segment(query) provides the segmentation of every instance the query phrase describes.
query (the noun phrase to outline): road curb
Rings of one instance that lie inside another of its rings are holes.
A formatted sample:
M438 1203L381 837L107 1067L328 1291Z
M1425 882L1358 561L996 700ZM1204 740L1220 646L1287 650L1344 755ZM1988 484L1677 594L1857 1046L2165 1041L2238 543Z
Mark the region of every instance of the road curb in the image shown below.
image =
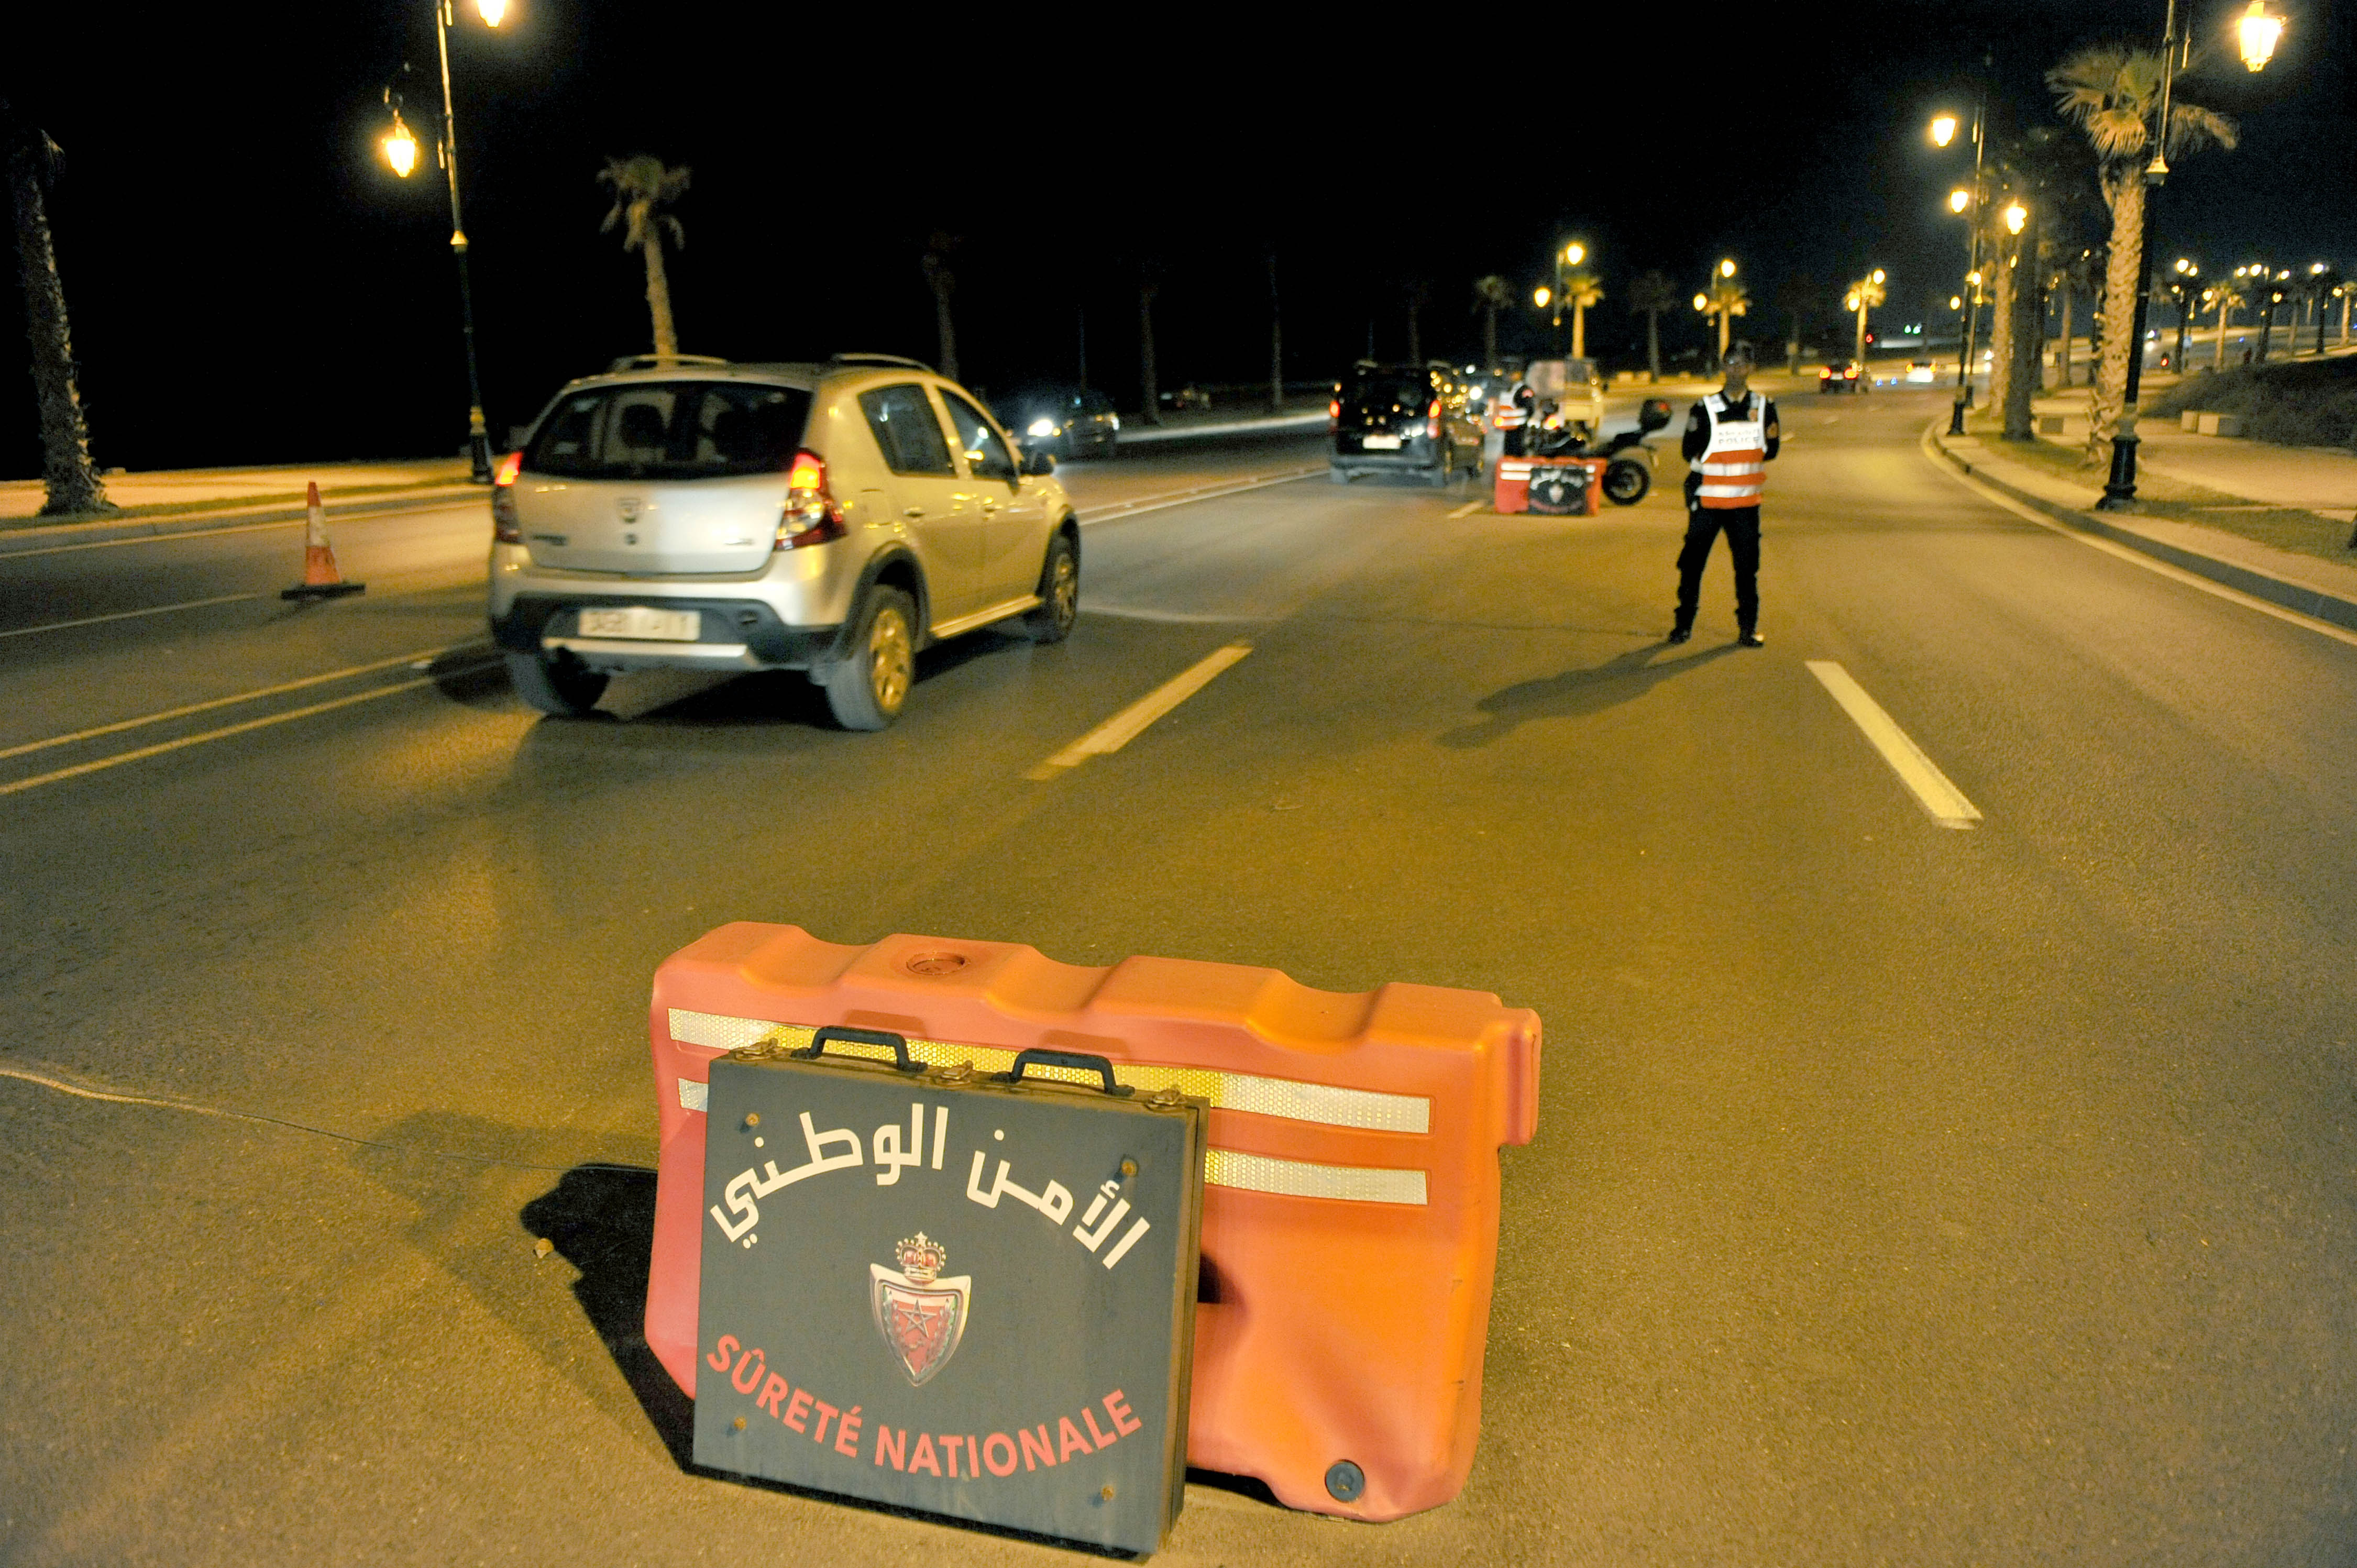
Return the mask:
M300 522L307 516L304 505L299 503L218 511L155 515L120 520L102 519L0 530L0 557L66 545L105 543L135 539L169 537L277 522ZM486 487L468 485L328 503L325 509L329 519L425 509L487 495Z
M1926 453L1964 475L2074 531L2090 533L2165 562L2179 568L2308 617L2349 629L2357 630L2357 601L2160 541L2109 521L2102 514L2071 508L2026 491L1949 450L1936 422L1926 426L1922 444Z

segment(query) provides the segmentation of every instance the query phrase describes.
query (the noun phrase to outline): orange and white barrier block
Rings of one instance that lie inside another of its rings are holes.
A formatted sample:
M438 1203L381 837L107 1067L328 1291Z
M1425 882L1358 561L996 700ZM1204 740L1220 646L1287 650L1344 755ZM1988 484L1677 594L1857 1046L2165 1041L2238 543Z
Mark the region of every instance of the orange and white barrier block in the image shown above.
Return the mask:
M1061 964L1024 945L895 934L867 947L828 944L792 926L745 922L721 927L666 960L655 975L650 1024L661 1129L661 1166L645 1324L649 1344L683 1391L695 1392L699 1273L707 1221L704 1201L707 1064L717 1055L769 1037L800 1046L817 1026L840 1025L901 1034L920 1061L1004 1072L1020 1049L1043 1048L1107 1057L1120 1081L1148 1092L1169 1086L1210 1101L1188 1463L1259 1479L1290 1507L1377 1521L1448 1502L1465 1484L1479 1437L1482 1369L1499 1232L1501 1146L1528 1143L1536 1130L1541 1028L1537 1015L1486 993L1396 983L1355 995L1311 990L1272 969L1138 956L1103 969Z

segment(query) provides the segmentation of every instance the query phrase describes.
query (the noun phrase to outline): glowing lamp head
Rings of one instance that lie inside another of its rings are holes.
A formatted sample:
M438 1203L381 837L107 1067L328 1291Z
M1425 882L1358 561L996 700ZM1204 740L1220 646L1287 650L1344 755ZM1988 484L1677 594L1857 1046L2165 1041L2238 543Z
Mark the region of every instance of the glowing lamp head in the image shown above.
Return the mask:
M1962 214L1970 207L1972 199L1970 191L1961 188L1952 191L1949 199L1949 204L1953 212Z
M1698 311L1705 311L1707 307L1708 302L1706 295L1698 293L1693 298L1693 307Z
M2247 70L2255 73L2264 70L2271 59L2284 29L2284 20L2267 14L2265 0L2251 0L2248 9L2237 25L2238 43L2242 59Z
M1871 275L1871 281L1878 285L1886 282L1886 273L1881 269L1876 269Z
M2325 263L2319 262L2311 264L2309 271L2312 275L2320 275L2327 270Z
M2017 235L2021 233L2026 224L2028 210L2021 203L2016 202L2007 206L2003 214L2004 220L2008 231Z
M1577 266L1583 262L1587 253L1584 245L1575 242L1567 246L1564 253L1566 262L1569 264Z
M1718 274L1724 278L1731 278L1737 273L1737 263L1731 259L1723 259L1718 264Z
M495 28L500 26L508 9L507 0L476 0L478 11L486 25Z
M1949 304L1949 308L1953 311L1961 311L1963 303L1961 295L1952 295Z
M407 177L415 166L418 148L415 138L396 114L393 127L382 139L381 145L387 162L397 177Z
M1846 296L1845 305L1846 309L1854 311L1860 308L1860 296L1855 294Z
M1544 309L1548 306L1553 296L1551 289L1541 285L1534 291L1533 299L1535 306Z
M1935 146L1945 147L1951 144L1957 131L1959 123L1956 115L1942 114L1933 118L1930 126L1930 136Z
M2190 263L2187 259L2179 258L2174 263L2173 270L2179 274L2187 274L2190 270Z

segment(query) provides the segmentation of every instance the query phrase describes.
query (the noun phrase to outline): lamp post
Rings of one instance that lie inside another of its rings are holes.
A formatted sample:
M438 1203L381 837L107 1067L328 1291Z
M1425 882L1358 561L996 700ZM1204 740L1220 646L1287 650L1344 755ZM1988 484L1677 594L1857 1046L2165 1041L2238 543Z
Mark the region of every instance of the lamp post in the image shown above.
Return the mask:
M1968 219L1968 275L1970 285L1960 342L1958 380L1952 409L1949 435L1961 435L1964 433L1964 413L1971 402L1970 368L1978 313L1980 261L1978 252L1983 181L1986 80L1985 72L1978 85L1971 131L1974 157L1973 181L1969 191L1960 190L1950 195L1951 210ZM1945 147L1953 139L1959 125L1958 116L1943 113L1932 120L1929 134L1935 145Z
M1886 273L1878 267L1866 277L1850 285L1845 298L1845 306L1857 314L1855 359L1862 374L1866 373L1866 341L1868 310L1885 301Z
M463 344L469 397L468 442L473 481L487 484L493 478L489 435L479 374L468 260L468 242L463 224L447 37L455 23L454 0L433 0L444 113L436 147L437 161L447 176L452 225L451 246L457 271ZM405 178L415 166L416 141L401 119L399 96L388 88L387 100L394 123L380 145L396 175ZM507 0L475 0L475 6L486 26L496 28L506 15Z
M2201 268L2188 258L2178 258L2172 269L2179 280L2171 285L2171 292L2178 305L2179 319L2174 363L2180 376L2189 373L2186 359L2190 310Z

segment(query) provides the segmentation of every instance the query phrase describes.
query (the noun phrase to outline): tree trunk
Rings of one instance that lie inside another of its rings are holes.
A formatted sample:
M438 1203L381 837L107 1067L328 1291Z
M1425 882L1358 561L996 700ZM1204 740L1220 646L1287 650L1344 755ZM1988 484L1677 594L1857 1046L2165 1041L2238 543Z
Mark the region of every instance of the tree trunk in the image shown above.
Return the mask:
M1483 306L1483 346L1484 355L1483 369L1487 371L1498 368L1499 359L1497 349L1497 323L1498 306L1493 303L1485 301Z
M1574 359L1585 359L1584 343L1584 317L1585 306L1575 303L1573 341L1571 353Z
M950 286L945 276L937 274L931 280L936 304L938 358L938 369L941 374L952 381L960 379Z
M1652 381L1657 384L1661 379L1660 358L1658 341L1658 311L1649 309L1646 313L1648 324L1648 337L1647 340L1649 371Z
M2213 371L2222 371L2226 367L2226 341L2228 328L2229 306L2222 300L2219 308L2216 333L2216 345L2213 356Z
M2016 325L2014 306L2018 288L2018 267L2002 238L1992 246L1990 262L1992 306L1989 345L1991 365L1988 406L2001 414L2009 402L2013 379L2012 342Z
M1284 402L1284 373L1281 328L1281 313L1276 255L1273 252L1266 257L1270 295L1271 328L1271 357L1269 410L1272 414L1282 413Z
M1865 360L1867 306L1862 298L1857 313L1854 356L1861 376L1867 375Z
M2111 203L2114 221L2098 321L2102 328L2102 345L2093 363L2090 392L2090 432L2085 449L2088 463L2107 459L2125 404L2129 357L2134 349L2134 316L2146 191L2141 168L2128 167L2106 181L2106 195Z
M1076 309L1077 359L1077 383L1084 391L1088 385L1087 338L1085 304Z
M1406 315L1408 363L1421 366L1424 361L1421 349L1419 324L1419 307L1412 299L1408 306Z
M643 248L647 277L647 296L651 310L655 356L660 362L676 360L679 351L659 232L651 217L646 225Z
M66 306L41 190L41 163L47 142L33 142L42 134L27 130L7 151L7 174L12 188L16 243L44 456L45 515L113 510L91 458L87 426L76 385Z
M1151 311L1156 291L1151 285L1141 285L1139 292L1140 368L1141 382L1141 423L1150 425L1158 424L1158 389L1157 376L1154 328Z
M2017 263L2012 288L2012 326L2007 340L2010 349L2011 370L2002 407L2004 439L2027 442L2035 439L2032 403L2041 355L2044 317L2041 265ZM2023 263L2034 263L2039 252L2035 222L2022 235L2017 253Z

